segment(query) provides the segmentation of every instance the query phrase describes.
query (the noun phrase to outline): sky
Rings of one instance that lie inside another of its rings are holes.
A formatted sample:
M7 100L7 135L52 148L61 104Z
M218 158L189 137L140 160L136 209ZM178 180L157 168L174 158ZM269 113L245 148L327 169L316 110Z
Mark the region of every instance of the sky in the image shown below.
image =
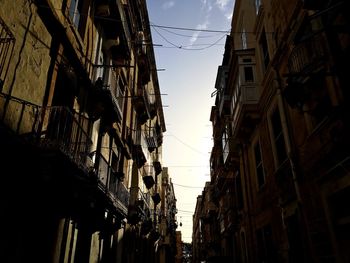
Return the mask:
M182 241L187 242L192 242L192 218L196 204L197 196L201 194L206 181L210 181L210 171L209 162L210 154L213 144L210 117L211 108L214 104L215 97L211 97L211 93L215 90L215 83L218 66L222 64L226 36L230 30L233 10L234 0L147 0L147 4L155 53L160 89L162 96L163 109L167 130L164 134L163 151L163 166L167 167L174 186L178 212L177 216L178 226L177 230L182 232ZM189 30L180 30L175 28L185 28ZM220 32L209 32L208 30L218 31ZM195 31L199 29L208 31Z

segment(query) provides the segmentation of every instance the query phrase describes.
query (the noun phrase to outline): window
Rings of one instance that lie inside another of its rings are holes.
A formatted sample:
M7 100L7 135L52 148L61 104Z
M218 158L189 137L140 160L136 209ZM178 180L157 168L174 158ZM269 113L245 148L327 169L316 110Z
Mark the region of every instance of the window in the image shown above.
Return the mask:
M0 91L2 91L5 79L7 74L10 61L13 51L15 39L13 35L10 31L9 29L2 19L0 17L0 30L1 34L0 39L1 39L0 44Z
M103 41L102 34L98 31L95 33L97 34L96 39L96 45L97 49L96 50L96 54L95 63L97 66L95 69L95 79L96 81L99 77L100 78L103 80L105 72L105 67L101 66L105 64L105 58L106 56L103 51L102 47L103 45Z
M222 136L222 141L223 155L223 159L224 163L225 163L229 153L229 148L228 131L228 125L226 125Z
M265 183L265 176L263 164L261 150L260 141L259 141L255 144L254 148L254 152L255 162L256 172L258 187L261 188Z
M268 66L270 61L268 48L268 44L267 42L265 30L263 30L261 35L260 42L260 49L262 54L262 58L265 71L266 70Z
M118 104L120 110L123 111L124 95L125 90L125 86L121 76L119 76L118 80L118 84L115 91L114 90L114 94L117 100Z
M111 167L112 169L110 173L109 190L110 191L113 193L116 193L117 185L117 175L119 164L119 157L113 151L112 156Z
M244 72L245 82L254 82L253 68L250 66L248 67L244 67Z
M255 2L256 14L258 14L260 6L261 6L261 0L255 0Z
M274 111L271 116L271 120L272 132L273 141L275 148L275 153L277 161L277 165L280 165L287 157L285 145L285 139L283 133L281 121L280 114L278 107L274 110Z
M242 49L247 49L247 35L245 29L243 29L241 35L242 45Z
M85 28L86 20L86 16L82 16L83 12L88 10L84 10L84 1L82 0L71 0L69 7L69 16L73 24L78 30L81 36L83 36Z

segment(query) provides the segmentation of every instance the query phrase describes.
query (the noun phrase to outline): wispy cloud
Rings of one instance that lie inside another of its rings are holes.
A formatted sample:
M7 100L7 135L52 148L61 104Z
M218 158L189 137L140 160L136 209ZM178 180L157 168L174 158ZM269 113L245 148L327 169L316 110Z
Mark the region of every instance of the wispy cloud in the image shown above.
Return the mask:
M164 9L164 10L172 8L175 4L175 2L173 1L169 1L162 4L162 9Z
M208 28L209 23L208 18L204 23L200 24L199 23L196 27L197 30L204 30ZM194 44L198 38L198 37L200 33L200 31L195 31L197 32L194 32L190 40L190 45Z
M209 12L213 9L212 2L210 0L201 0L202 4L202 10L206 10L204 11Z
M231 0L216 0L215 4L222 10L224 10L230 1Z
M233 13L231 12L226 14L225 15L226 19L230 21L232 20Z

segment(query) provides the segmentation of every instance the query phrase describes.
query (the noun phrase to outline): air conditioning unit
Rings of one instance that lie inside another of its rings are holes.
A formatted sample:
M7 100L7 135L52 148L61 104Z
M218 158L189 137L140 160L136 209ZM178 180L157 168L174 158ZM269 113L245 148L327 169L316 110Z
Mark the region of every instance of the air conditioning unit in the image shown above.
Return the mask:
M110 9L108 4L106 3L102 3L98 5L97 4L95 11L95 15L97 16L106 17L110 16Z

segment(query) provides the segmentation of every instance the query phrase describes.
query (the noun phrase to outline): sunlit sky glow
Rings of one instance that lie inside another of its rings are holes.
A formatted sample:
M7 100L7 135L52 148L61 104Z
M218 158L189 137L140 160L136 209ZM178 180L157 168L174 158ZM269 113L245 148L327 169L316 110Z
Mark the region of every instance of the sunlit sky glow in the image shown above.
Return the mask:
M182 226L176 229L182 231L183 242L191 242L192 236L192 217L195 207L197 196L201 194L206 181L210 180L209 158L212 145L212 128L209 120L211 107L214 103L214 98L211 98L211 94L214 90L215 81L218 67L222 61L226 33L216 32L207 32L189 31L151 27L157 67L166 70L158 72L162 100L167 130L164 135L163 152L163 166L167 166L174 185L178 211L177 217L178 223L182 222ZM151 24L175 27L224 31L229 31L231 22L234 0L147 0L149 16Z

